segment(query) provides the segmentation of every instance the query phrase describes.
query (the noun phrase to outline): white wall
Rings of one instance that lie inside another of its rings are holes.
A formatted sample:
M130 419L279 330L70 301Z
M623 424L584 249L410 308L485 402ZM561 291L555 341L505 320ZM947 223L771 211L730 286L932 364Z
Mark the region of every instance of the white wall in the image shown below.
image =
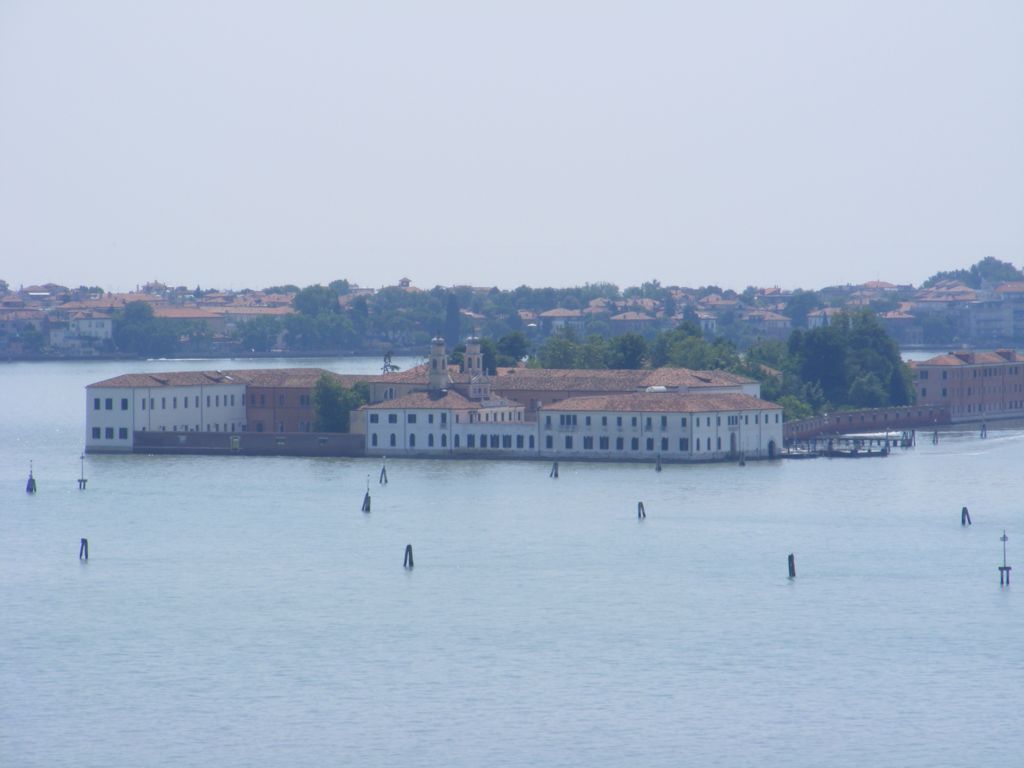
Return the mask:
M211 384L207 385L124 388L90 387L86 389L86 449L91 452L128 451L132 448L132 432L137 431L187 431L238 432L245 431L245 384Z

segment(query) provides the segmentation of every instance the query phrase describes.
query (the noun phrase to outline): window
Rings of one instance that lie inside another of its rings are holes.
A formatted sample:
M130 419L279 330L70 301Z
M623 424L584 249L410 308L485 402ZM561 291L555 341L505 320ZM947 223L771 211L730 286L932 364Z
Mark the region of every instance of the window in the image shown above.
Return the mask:
M216 407L220 407L220 396L219 394L215 396L215 405ZM284 404L283 400L283 396L282 396L280 397L279 398L279 405L283 405Z
M389 443L390 441L390 447L395 447L396 445L396 435L393 433L391 433Z
M127 411L129 407L129 403L128 398L121 398L121 410L123 411Z
M94 398L94 410L101 410L101 399L99 398Z
M588 450L593 450L593 436L585 436L583 439L583 449Z
M114 439L114 428L112 427L105 428L104 437L107 439Z
M552 422L551 415L547 415L545 418L545 426L550 429Z
M666 436L661 439L661 450L666 452L669 448L669 440Z
M393 424L397 424L398 418L397 419L397 414L393 413L389 413L388 416L388 423Z
M434 447L434 435L435 434L432 433L428 434L428 447Z
M622 425L622 418L623 417L620 416L616 417L616 425L619 427L623 426Z
M651 451L655 450L654 449L654 439L652 438L647 438L646 441L646 450Z
M922 387L921 392L921 396L926 398L927 394L927 388ZM968 392L969 396L971 394L970 389L971 388L968 388Z
M631 440L631 450L635 451L639 450L639 438L633 437Z
M186 410L189 406L189 398L186 396L187 397L183 397L183 406Z
M260 406L265 406L266 404L266 395L264 394L260 394ZM207 406L209 407L210 403L210 399L208 395L207 397Z
M430 413L427 418L428 424L433 424L434 422L434 414Z
M645 428L649 430L652 428L652 418L650 417L646 417L645 422Z
M545 439L545 446L548 450L553 448L553 436L547 435Z
M412 413L408 414L407 415L407 423L411 424L415 424L417 420L417 415Z
M475 434L467 434L467 448L475 448Z
M636 416L632 416L634 417L631 417L631 426L636 427L638 422L638 418Z
M660 425L662 430L668 429L667 428L667 418L669 418L665 415L662 415L660 419Z
M146 410L147 406L147 401L146 397L141 399L141 404L142 410Z
M440 415L440 423L443 425L447 424L447 413L443 412Z
M379 423L379 414L375 413L369 415L369 422L375 424Z
M457 434L454 437L454 448L459 448L461 440L460 441L460 436L461 435Z
M685 416L681 417L681 427L685 428L687 425L687 419Z
M92 427L92 439L101 439L101 427Z
M607 426L607 416L602 416L601 419L601 426Z
M416 437L415 433L410 433L408 436L409 448L415 448L416 442Z
M118 431L118 438L124 440L128 439L128 431L126 427L121 427Z
M717 444L717 450L721 450L722 446L722 444L721 437L717 437L719 438L716 438Z
M197 408L201 407L200 406L200 396L196 395L194 399L194 406Z
M155 407L155 399L150 397L149 402L149 407L152 411Z
M606 435L599 438L599 449L604 450L609 450L609 439Z
M377 433L372 433L371 436L371 446L375 448L378 444L378 437Z
M688 438L679 438L679 451L684 452L689 451Z
M501 440L502 448L512 448L512 435L502 435Z
M161 409L164 410L166 409L166 397L162 397L161 400Z
M516 448L521 450L524 446L524 439L523 435L516 435Z
M530 450L534 449L535 445L535 439L533 435L529 435L528 446Z
M113 409L113 399L111 398L106 398L105 401L104 406L105 404L105 410L109 410L108 411Z
M172 409L176 409L177 407L177 402L178 398L175 396L176 397L172 397Z
M447 447L447 435L443 433L442 432L441 439L441 446L442 448Z
M920 380L926 380L928 377L928 371L924 370L920 371L920 377L919 375Z
M212 400L210 395L206 395L206 406L207 408L211 407L211 404ZM261 405L265 405L265 399L264 395L261 395Z
M616 437L616 450L621 451L624 449L624 438L620 437Z
M565 435L564 446L566 450L573 450L573 437L570 435Z
M591 417L586 415L585 420L585 426L591 426Z
M721 426L721 418L720 416L716 416L716 426Z
M943 397L947 397L947 390L946 388L942 388L941 391L941 396Z

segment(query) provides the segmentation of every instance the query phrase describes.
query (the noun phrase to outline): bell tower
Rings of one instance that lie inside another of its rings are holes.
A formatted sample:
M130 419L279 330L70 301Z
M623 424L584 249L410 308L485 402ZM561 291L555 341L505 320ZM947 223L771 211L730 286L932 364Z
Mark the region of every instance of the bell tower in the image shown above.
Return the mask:
M428 383L430 391L437 391L448 388L450 381L448 370L448 360L445 348L445 340L438 335L431 340L431 350L429 358L429 366Z
M466 347L464 357L464 372L472 377L484 374L483 361L480 339L474 335L466 338Z

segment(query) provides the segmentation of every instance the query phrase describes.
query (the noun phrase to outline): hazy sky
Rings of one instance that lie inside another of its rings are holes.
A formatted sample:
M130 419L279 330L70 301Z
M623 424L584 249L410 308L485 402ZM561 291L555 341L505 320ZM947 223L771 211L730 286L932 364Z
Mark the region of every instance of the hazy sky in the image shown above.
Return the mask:
M1024 264L1024 3L1014 0L638 2L336 2L0 0L0 277L13 284L50 281L124 289L146 281L233 288L324 282L343 277L374 288L408 275L416 285L568 285L607 280L625 286L656 278L667 284L819 286L876 279L918 283L936 270L968 265L987 255Z

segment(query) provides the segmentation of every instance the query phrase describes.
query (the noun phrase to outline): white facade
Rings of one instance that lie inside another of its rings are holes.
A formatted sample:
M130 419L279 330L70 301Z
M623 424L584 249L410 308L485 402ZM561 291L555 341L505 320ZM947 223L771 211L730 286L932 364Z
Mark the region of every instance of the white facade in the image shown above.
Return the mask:
M651 411L601 411L575 410L567 400L568 407L550 406L543 410L540 423L540 453L546 458L609 459L625 460L661 458L670 461L690 461L721 460L742 455L747 458L772 458L781 450L783 437L782 408L763 401L764 408L753 410L724 409L681 412L677 410Z
M86 389L86 451L94 452L131 451L133 444L133 431L209 432L245 432L245 383L209 384L202 385L133 386L111 387L92 385Z
M733 458L773 458L781 450L783 437L782 407L737 392L725 395L681 395L677 393L638 393L622 396L571 399L543 407L538 421L523 421L515 414L506 421L481 418L481 408L448 408L442 401L459 402L447 395L432 408L419 406L410 401L366 407L366 454L421 456L492 454L514 457L556 459L706 461ZM594 408L604 403L617 407Z

